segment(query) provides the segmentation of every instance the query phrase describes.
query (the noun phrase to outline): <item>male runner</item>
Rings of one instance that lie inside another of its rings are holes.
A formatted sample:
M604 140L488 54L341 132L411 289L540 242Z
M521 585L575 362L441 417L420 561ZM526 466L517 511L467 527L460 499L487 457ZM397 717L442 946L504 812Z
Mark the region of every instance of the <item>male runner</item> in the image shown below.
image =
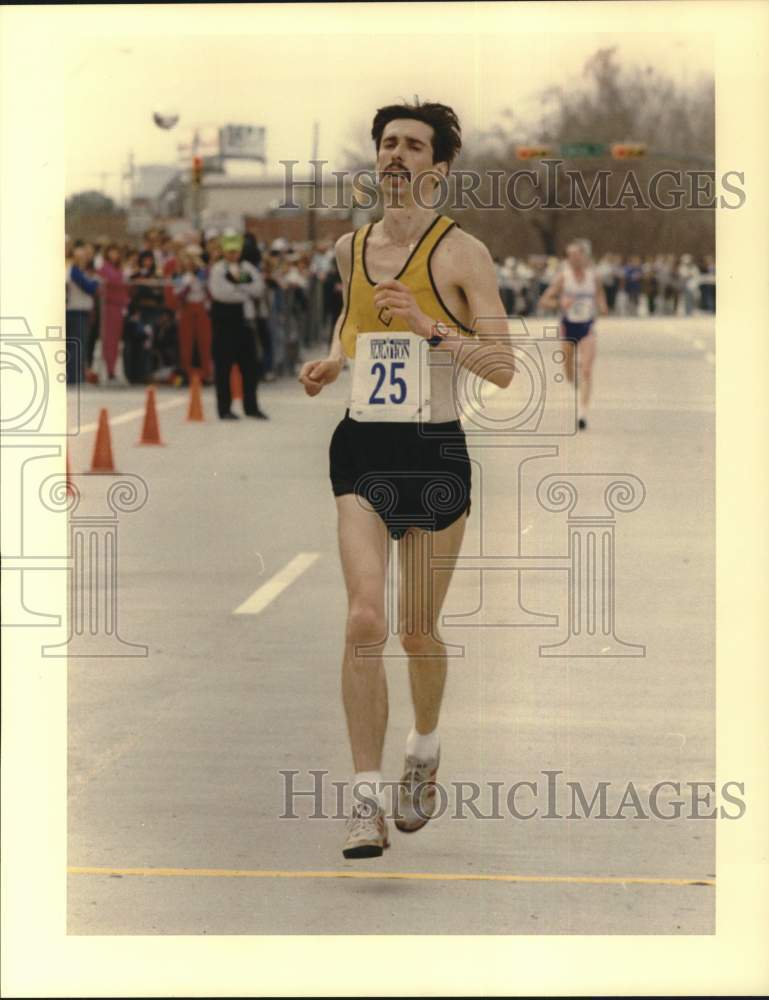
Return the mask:
M452 108L436 103L388 106L377 111L371 128L377 154L378 181L385 205L383 218L339 239L335 250L344 290L343 310L336 323L328 358L304 363L298 378L310 397L337 379L346 357L355 359L350 407L334 432L330 447L330 474L337 507L339 547L348 600L342 679L342 691L355 772L352 813L343 852L346 858L378 857L389 844L380 771L388 712L387 688L382 653L387 637L385 591L390 535L399 540L399 638L407 656L415 721L406 745L406 761L399 793L396 827L409 833L423 826L435 810L435 782L440 752L438 722L448 662L437 624L470 511L470 464L455 401L453 372L460 365L503 388L511 382L514 368L505 312L500 300L493 261L484 245L425 204L461 148L460 125ZM414 366L416 354L428 360L430 394ZM432 571L434 557L449 558L449 568ZM410 406L413 419L402 418Z
M589 246L585 241L575 240L567 246L564 265L541 297L539 306L546 308L560 307L561 323L560 335L564 342L564 361L567 377L572 384L575 379L575 347L579 362L578 413L578 427L581 431L587 428L586 416L591 394L592 382L592 371L596 350L596 336L594 321L597 306L601 315L608 315L608 309L602 283L598 279L595 269L591 267Z

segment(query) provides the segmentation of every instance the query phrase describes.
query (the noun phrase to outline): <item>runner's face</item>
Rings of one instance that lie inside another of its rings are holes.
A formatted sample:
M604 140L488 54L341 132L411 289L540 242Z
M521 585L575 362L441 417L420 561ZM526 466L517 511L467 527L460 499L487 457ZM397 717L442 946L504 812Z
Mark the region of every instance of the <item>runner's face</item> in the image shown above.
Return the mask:
M444 163L433 164L433 128L427 124L411 119L397 119L388 123L383 132L377 157L377 172L380 186L385 196L391 195L396 204L411 200L415 185L419 184L420 201L425 202L438 181L429 175L438 172L445 175L448 166ZM428 176L419 180L426 172Z
M585 255L580 247L573 246L568 248L567 255L569 262L573 267L583 268L585 264Z

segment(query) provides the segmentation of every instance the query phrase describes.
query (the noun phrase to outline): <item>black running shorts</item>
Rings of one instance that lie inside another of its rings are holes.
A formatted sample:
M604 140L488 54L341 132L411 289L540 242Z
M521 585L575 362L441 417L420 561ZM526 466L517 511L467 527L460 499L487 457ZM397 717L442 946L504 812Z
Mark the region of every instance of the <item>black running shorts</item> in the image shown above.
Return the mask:
M331 481L334 495L356 494L366 499L383 519L392 538L400 538L410 526L432 531L442 530L470 511L471 467L463 428L458 420L444 423L412 423L362 422L351 420L348 409L332 435L329 451Z
M564 318L561 325L561 331L560 335L562 339L567 339L578 342L589 334L592 330L593 324L593 320L582 322L576 322L570 321Z

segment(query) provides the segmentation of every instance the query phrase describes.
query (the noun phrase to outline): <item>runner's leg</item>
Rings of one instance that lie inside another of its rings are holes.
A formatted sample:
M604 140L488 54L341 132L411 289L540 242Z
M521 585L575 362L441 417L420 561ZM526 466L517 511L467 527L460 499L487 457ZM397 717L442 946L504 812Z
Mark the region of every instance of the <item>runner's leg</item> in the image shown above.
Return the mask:
M356 495L349 494L337 497L339 548L348 599L348 607L342 675L342 691L355 772L380 771L388 711L387 688L382 653L387 636L387 624L385 610L385 587L389 548L387 529L380 517L366 501Z
M561 342L564 355L564 369L568 380L572 385L575 380L575 360L574 341L562 338Z
M587 410L591 396L592 386L592 371L597 347L595 330L586 335L579 343L579 389L581 406L583 413Z
M411 527L399 543L399 633L402 646L409 658L409 673L416 731L422 734L431 733L437 728L447 670L445 647L438 630L438 618L447 593L463 538L467 519L464 514L445 529L433 532ZM453 559L450 565L436 569L433 564L437 557Z

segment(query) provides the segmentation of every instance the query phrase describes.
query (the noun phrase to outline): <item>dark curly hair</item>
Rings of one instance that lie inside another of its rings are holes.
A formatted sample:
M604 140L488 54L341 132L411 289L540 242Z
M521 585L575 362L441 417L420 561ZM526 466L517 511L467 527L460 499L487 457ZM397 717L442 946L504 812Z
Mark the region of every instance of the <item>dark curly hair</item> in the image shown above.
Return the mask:
M400 119L413 119L431 126L433 130L432 146L433 150L433 163L445 162L450 166L461 149L461 129L457 115L452 108L443 104L432 102L409 104L405 102L401 104L391 105L378 109L374 117L371 134L378 152L380 147L383 131L389 122Z

